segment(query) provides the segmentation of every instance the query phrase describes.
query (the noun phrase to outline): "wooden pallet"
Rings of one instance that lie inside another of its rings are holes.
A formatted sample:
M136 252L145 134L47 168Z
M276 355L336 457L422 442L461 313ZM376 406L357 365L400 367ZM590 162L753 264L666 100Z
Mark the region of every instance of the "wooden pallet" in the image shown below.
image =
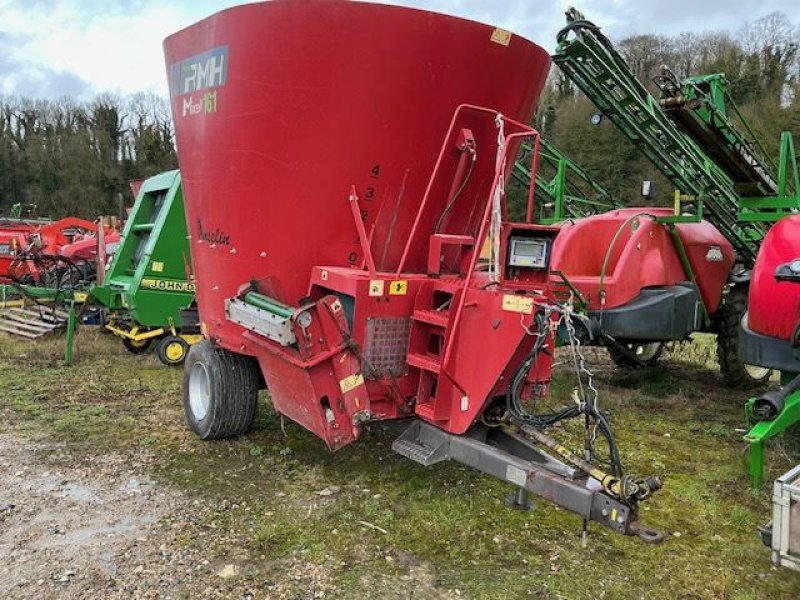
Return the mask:
M65 311L46 306L41 307L8 307L0 309L0 331L28 339L35 339L62 328L66 325L68 315Z

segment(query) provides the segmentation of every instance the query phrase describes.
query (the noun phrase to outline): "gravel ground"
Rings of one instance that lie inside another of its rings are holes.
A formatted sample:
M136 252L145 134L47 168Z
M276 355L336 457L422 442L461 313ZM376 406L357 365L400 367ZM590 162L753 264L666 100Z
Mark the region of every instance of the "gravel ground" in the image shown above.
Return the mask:
M274 561L264 556L254 564L252 551L242 546L241 532L216 530L209 512L227 509L226 501L194 499L147 475L158 459L141 451L135 455L74 453L46 439L31 440L7 431L0 438L0 597L9 599L236 598L299 599L341 597L327 568L292 557ZM437 589L434 572L424 564L414 564L400 577L375 576L361 577L359 597L397 599L459 597L459 593ZM232 549L220 561L218 549L221 544Z
M332 589L320 568L291 560L272 565L275 579L258 581L254 587L238 580L243 568L235 563L217 564L202 551L202 545L187 543L215 532L200 531L193 516L204 510L198 502L155 482L146 474L153 457L143 454L134 457L109 454L75 457L47 441L31 441L8 432L0 435L0 589L1 598L227 598L234 597L305 598L322 597Z

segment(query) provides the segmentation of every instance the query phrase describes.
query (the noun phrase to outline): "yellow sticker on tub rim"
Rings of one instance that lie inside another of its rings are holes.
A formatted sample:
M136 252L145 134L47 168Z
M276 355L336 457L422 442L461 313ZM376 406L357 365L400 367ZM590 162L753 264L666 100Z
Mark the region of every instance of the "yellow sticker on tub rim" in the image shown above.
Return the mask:
M490 39L493 42L507 47L510 43L512 37L512 33L510 31L499 28L495 28Z
M369 297L382 297L384 294L384 280L370 280L369 287Z
M504 294L502 301L502 309L505 311L526 314L532 314L533 310L533 305L534 303L532 298L510 294Z
M404 280L395 280L390 282L389 289L389 294L395 296L402 296L407 295L408 291L408 282Z
M339 381L340 387L343 394L348 392L364 384L364 378L362 374L358 374L356 375L352 375L343 379Z

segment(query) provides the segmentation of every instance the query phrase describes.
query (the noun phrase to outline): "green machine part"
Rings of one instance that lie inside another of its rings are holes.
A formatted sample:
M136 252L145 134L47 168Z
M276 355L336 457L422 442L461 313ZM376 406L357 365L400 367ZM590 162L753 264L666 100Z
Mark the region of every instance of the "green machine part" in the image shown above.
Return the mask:
M732 178L740 195L739 216L740 221L773 221L791 212L796 212L800 201L800 176L792 137L789 132L782 132L778 164L769 156L728 92L726 76L720 73L686 78L679 83L672 72L666 68L654 80L662 92L661 104L675 120L683 131L705 149L708 153Z
M190 281L191 260L180 174L176 169L151 177L143 183L121 237L120 242L102 285L93 287L91 293L98 301L112 311L126 312L137 325L149 328L182 326L180 310L187 308L194 300L194 284Z
M604 186L592 178L585 170L575 163L544 138L539 137L539 161L537 170L535 191L536 221L541 224L553 224L569 218L580 218L609 211L623 206ZM514 179L527 189L530 183L530 164L532 159L533 147L529 142L521 145L519 157L512 172Z
M671 70L665 67L654 80L662 93L660 104L675 121L681 130L703 148L711 158L731 176L739 193L744 196L764 196L777 194L776 167L727 92L727 81L723 73L690 77L680 82Z
M768 163L756 142L745 138L719 106L725 101L721 79L687 80L676 95L695 94L694 101L667 108L671 102L656 99L636 77L625 61L597 26L573 9L567 13L567 26L558 34L558 46L553 59L567 77L581 89L603 115L612 121L691 203L681 210L689 209L694 220L703 218L711 222L731 243L741 264L746 268L753 267L759 244L771 223L800 208L800 192L797 185L797 169L790 136L785 133L782 139L781 174L770 176ZM747 176L742 175L741 166L751 159L753 163ZM690 125L681 110L694 110ZM759 169L765 171L761 181L756 180L754 172ZM794 169L793 186L787 183L788 172ZM738 159L731 156L734 151L740 152ZM755 191L757 196L744 196Z
M800 421L800 392L795 392L787 397L783 409L774 419L757 422L744 437L745 442L749 444L748 466L752 486L757 489L761 487L763 481L764 461L764 449L766 442L784 432L789 428ZM751 398L746 405L745 409L748 420L753 420L752 416L755 398Z

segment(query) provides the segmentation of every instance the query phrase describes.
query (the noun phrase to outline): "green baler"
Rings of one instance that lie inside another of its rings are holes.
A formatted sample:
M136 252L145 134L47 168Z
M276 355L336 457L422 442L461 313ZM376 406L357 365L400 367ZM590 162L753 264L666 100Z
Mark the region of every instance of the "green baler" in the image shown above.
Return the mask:
M184 360L188 346L201 339L194 301L194 285L191 280L191 260L181 183L180 171L174 170L151 177L142 184L114 257L102 283L93 287L91 293L96 300L108 309L108 320L106 328L122 339L126 349L135 354L146 352L154 341L158 341L157 352L159 359L166 365L180 365Z

